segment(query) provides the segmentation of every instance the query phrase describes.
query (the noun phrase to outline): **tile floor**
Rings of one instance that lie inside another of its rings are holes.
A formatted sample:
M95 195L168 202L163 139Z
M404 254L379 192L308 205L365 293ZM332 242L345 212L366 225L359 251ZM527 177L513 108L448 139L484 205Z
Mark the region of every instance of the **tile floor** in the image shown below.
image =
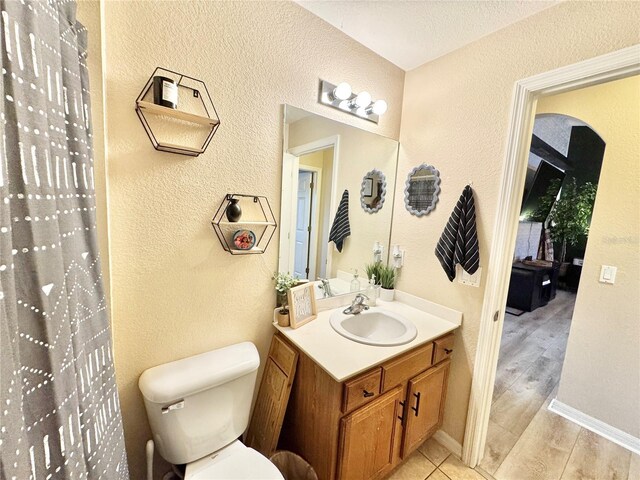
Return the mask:
M431 437L399 467L392 474L387 480L493 480L491 476L484 476L479 472L466 466L454 455Z

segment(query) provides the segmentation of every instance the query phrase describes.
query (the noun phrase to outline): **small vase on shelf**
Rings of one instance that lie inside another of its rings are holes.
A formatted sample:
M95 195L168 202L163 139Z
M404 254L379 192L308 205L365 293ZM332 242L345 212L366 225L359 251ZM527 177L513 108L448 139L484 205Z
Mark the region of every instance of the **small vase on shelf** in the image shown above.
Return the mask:
M226 209L226 215L227 219L231 222L238 222L242 214L242 210L239 204L239 199L232 198L228 200L230 202Z

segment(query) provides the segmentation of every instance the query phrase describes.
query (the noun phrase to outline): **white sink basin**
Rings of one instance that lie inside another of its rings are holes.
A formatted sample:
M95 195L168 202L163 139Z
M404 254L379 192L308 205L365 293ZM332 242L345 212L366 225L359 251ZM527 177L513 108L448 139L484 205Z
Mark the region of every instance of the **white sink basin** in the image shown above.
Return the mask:
M393 346L405 344L413 340L417 334L417 329L412 322L398 314L378 307L373 307L357 315L346 314L340 309L333 312L330 317L330 324L337 333L351 340L364 344L380 346Z

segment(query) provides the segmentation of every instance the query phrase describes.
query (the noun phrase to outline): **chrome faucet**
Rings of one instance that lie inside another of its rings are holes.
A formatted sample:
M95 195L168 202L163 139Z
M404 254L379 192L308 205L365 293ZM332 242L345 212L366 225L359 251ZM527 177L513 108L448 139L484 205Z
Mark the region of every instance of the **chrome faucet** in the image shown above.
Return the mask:
M323 291L323 298L331 297L334 295L333 294L331 290L331 286L329 280L325 278L318 278L318 279L321 283L320 289Z
M352 315L360 314L364 310L368 310L369 306L364 303L369 298L365 295L359 292L355 297L350 307L346 308L343 312L345 314L354 314Z

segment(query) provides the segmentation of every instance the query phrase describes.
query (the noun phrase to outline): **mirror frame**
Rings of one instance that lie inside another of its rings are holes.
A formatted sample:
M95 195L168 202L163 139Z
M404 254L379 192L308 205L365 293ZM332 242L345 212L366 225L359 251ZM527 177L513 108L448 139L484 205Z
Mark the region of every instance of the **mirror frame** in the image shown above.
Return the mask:
M420 217L428 214L435 209L437 202L438 204L440 189L440 183L441 181L439 171L434 166L423 163L411 170L407 176L407 179L405 183L404 196L404 200L406 208L411 214ZM409 203L409 190L412 176L419 171L424 169L429 170L436 176L435 185L434 200L431 205L424 210L419 210L412 207Z
M364 175L361 186L360 195L360 199L361 205L364 211L371 214L378 212L383 206L385 202L386 193L387 187L386 177L384 173L377 169L372 169ZM374 175L379 175L381 179L382 183L381 190L382 191L380 201L376 207L374 208L369 207L365 202L364 198L365 184L367 178Z

